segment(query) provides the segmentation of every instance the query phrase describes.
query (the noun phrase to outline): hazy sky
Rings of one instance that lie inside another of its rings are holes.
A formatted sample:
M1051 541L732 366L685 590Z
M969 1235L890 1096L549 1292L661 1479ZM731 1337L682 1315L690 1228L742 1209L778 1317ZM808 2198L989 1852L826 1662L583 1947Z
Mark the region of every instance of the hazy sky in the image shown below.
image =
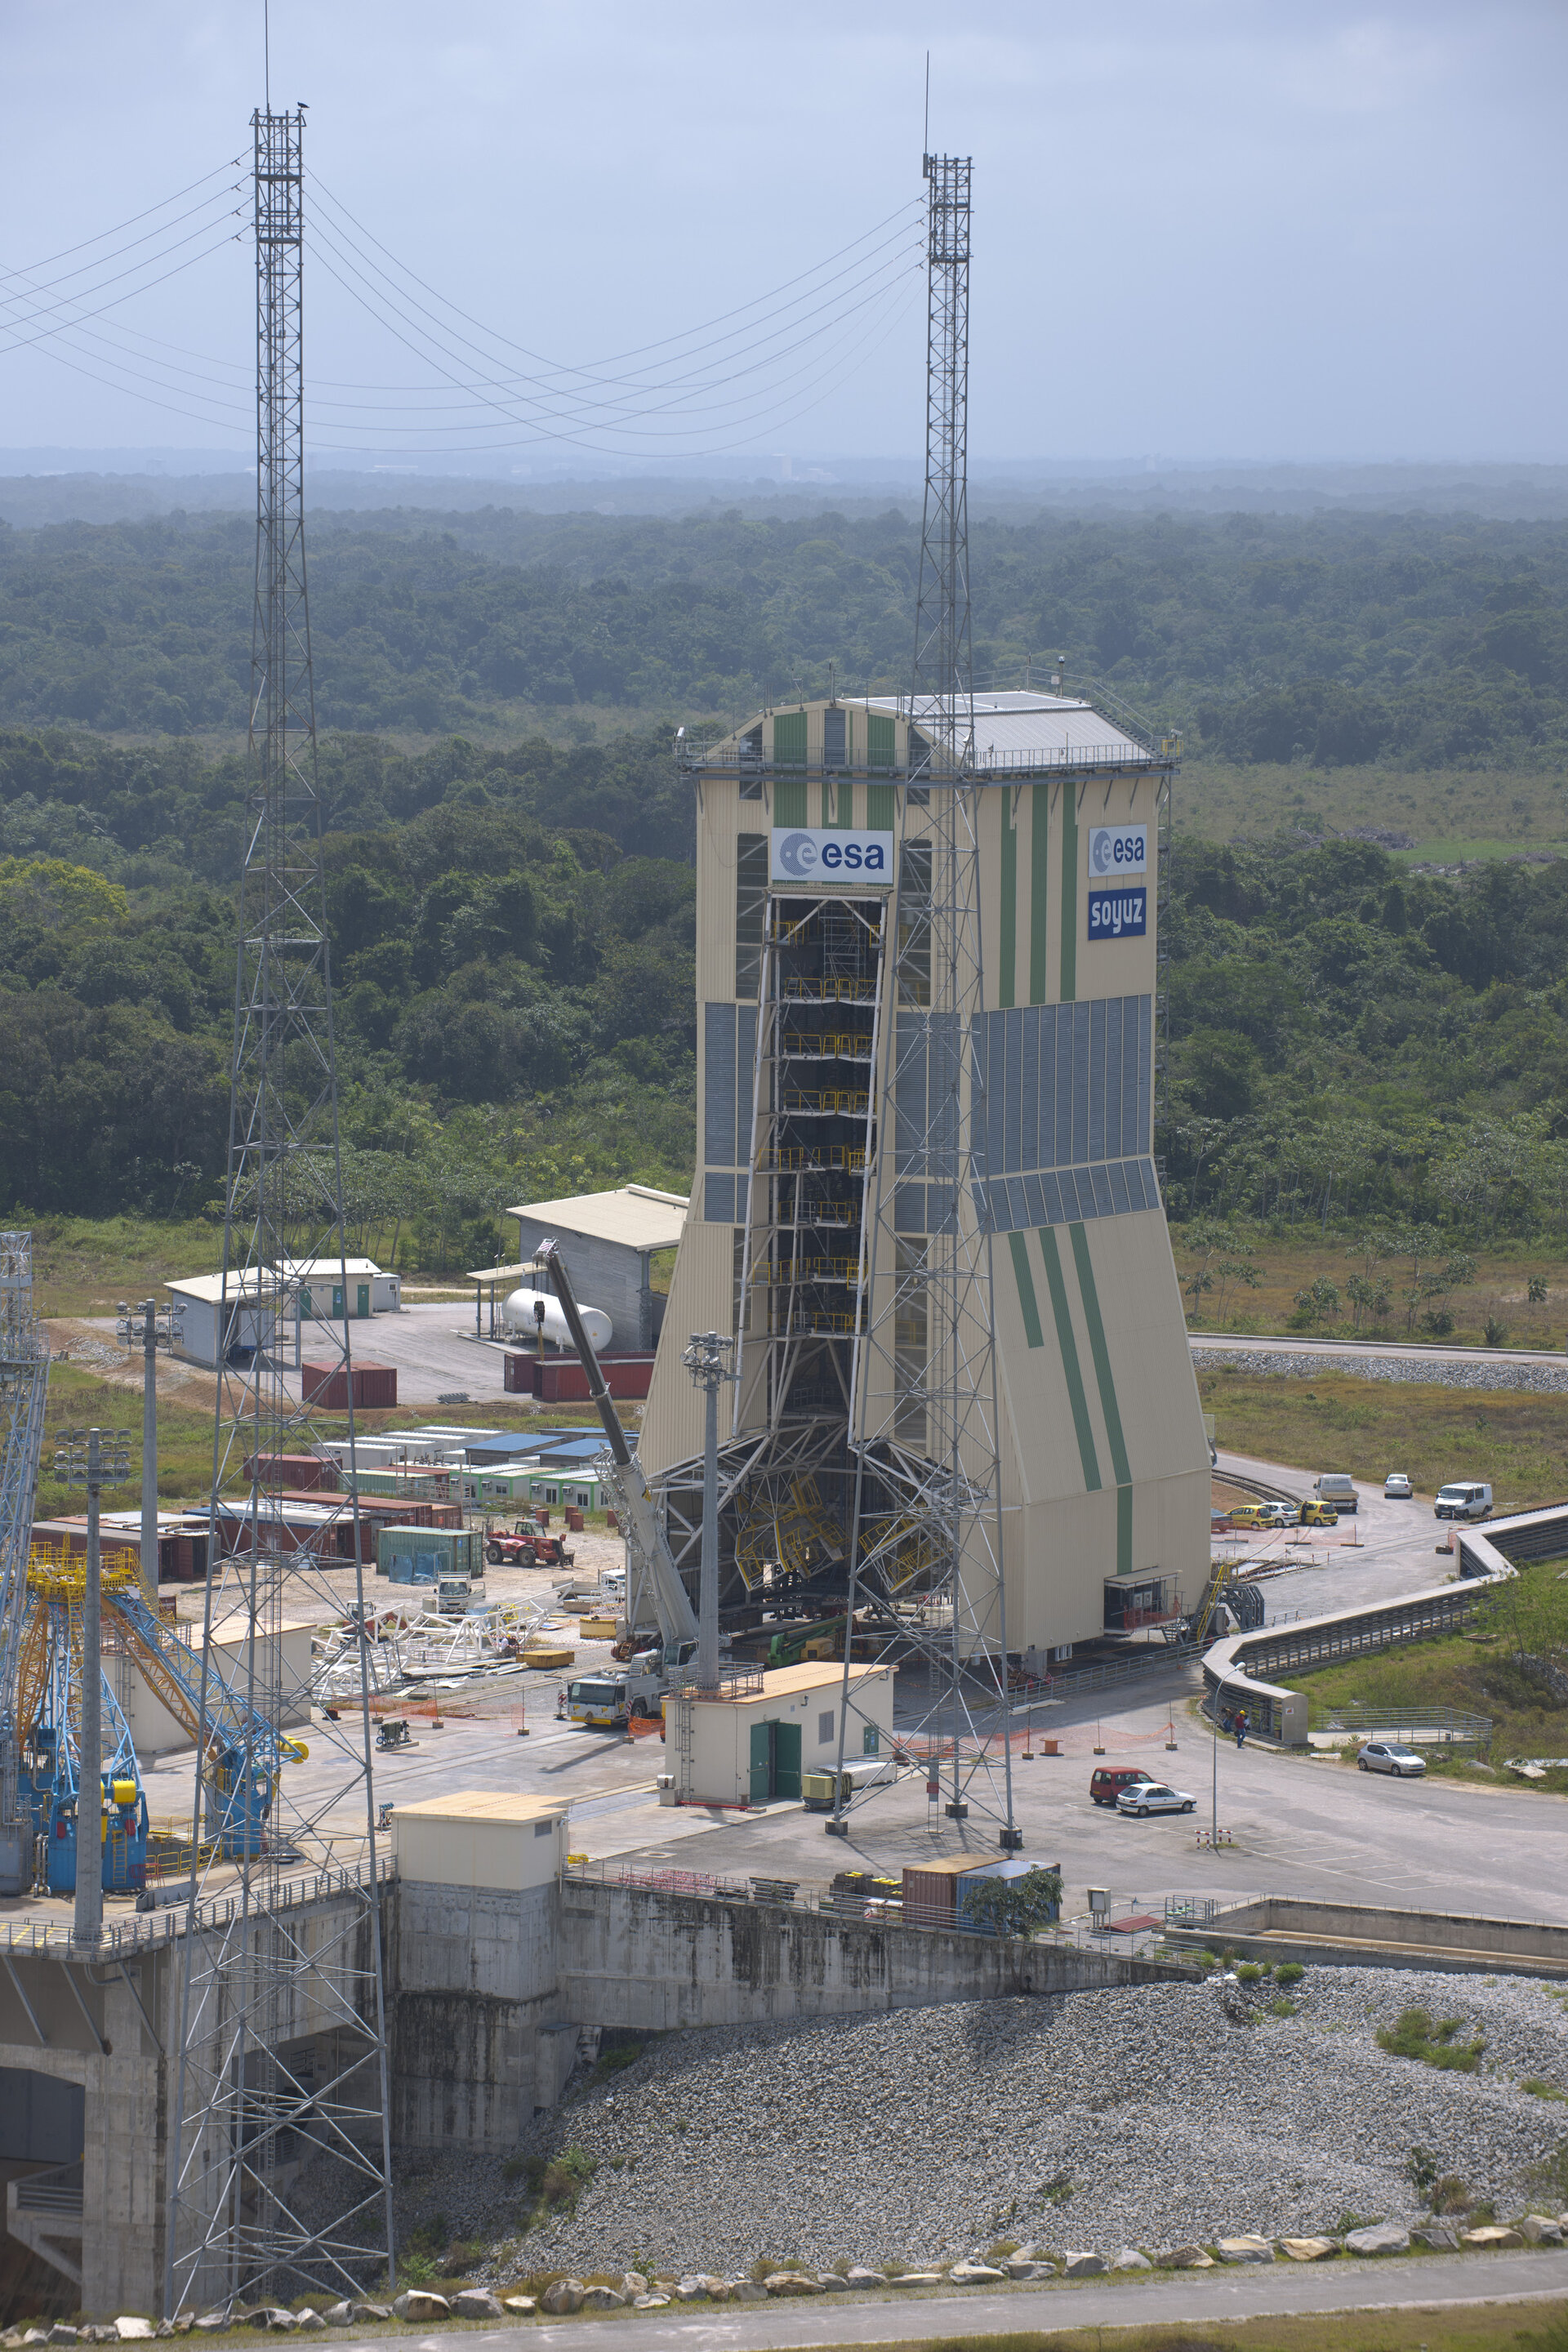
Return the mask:
M460 351L446 314L442 360L416 357L311 260L306 306L313 438L342 441L377 386L426 385L450 405L415 446L434 449L453 423L498 474L572 444L531 442L513 386L509 422L476 404L473 380L496 381L500 337L564 362L590 363L698 325L792 279L919 196L924 55L931 48L932 144L975 157L971 443L975 456L1565 457L1563 119L1568 93L1568 15L1560 0L1405 0L1374 8L1310 0L1126 0L1092 9L987 0L941 12L918 0L739 7L709 0L272 0L272 100L310 101L307 167L407 268L486 326L484 356ZM14 273L115 226L249 149L248 115L262 95L262 0L0 0L0 261ZM252 329L250 254L239 241L104 317L158 341L77 348L103 383L0 336L0 445L247 446ZM735 415L689 417L670 395L626 447L912 454L922 437L924 283L898 247L902 270L815 342L799 328L719 364ZM130 396L128 365L178 383L174 414ZM417 332L430 296L403 280L396 332ZM230 173L154 217L165 244L192 227L166 226ZM193 251L230 231L215 201ZM375 444L401 456L402 419ZM37 270L52 285L81 254Z

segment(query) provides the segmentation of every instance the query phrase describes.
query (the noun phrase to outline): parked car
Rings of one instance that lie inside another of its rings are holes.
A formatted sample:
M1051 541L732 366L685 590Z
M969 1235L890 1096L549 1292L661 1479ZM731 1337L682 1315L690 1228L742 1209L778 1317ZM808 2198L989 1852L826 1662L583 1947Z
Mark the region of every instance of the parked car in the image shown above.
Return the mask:
M1145 1817L1152 1812L1193 1812L1195 1808L1196 1798L1164 1784L1152 1781L1142 1781L1123 1789L1115 1801L1118 1812Z
M1414 1491L1411 1481L1406 1474L1392 1472L1384 1478L1384 1499L1412 1499Z
M1458 1519L1475 1520L1489 1515L1492 1507L1492 1490L1489 1484L1469 1481L1446 1484L1439 1489L1435 1505L1435 1517L1439 1519Z
M1259 1505L1260 1525L1274 1528L1289 1528L1300 1523L1300 1505L1280 1500L1270 1500Z
M1347 1474L1321 1474L1314 1483L1314 1493L1319 1500L1331 1505L1340 1512L1354 1515L1358 1508L1358 1498L1353 1481Z
M1380 1740L1369 1742L1362 1748L1358 1760L1360 1769L1383 1772L1396 1777L1418 1777L1426 1774L1426 1762L1419 1753L1399 1742Z
M1304 1527L1308 1526L1331 1528L1338 1525L1338 1510L1329 1504L1309 1499L1300 1507L1300 1524Z
M1097 1805L1115 1806L1124 1790L1134 1784L1152 1782L1153 1777L1142 1768L1100 1766L1092 1770L1089 1787L1090 1797Z

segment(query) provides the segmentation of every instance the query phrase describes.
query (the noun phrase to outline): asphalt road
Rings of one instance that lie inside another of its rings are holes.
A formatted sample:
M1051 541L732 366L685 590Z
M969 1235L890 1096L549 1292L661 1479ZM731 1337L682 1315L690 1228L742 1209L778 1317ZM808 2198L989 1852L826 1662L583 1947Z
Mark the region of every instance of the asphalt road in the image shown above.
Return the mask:
M1381 1482L1356 1482L1357 1514L1342 1516L1335 1528L1276 1530L1216 1540L1215 1550L1243 1560L1279 1564L1264 1586L1268 1619L1284 1613L1315 1615L1400 1597L1447 1580L1455 1573L1455 1557L1436 1548L1449 1538L1449 1524L1435 1521L1430 1493L1405 1501L1385 1501ZM1310 1497L1315 1473L1221 1451L1216 1469L1220 1478L1229 1470L1263 1481L1299 1501Z
M668 2311L609 2315L618 2342L629 2332L649 2352L789 2352L789 2347L903 2342L1107 2326L1235 2323L1260 2316L1415 2308L1432 2311L1491 2304L1522 2306L1568 2297L1568 2251L1541 2251L1300 2266L1286 2263L1173 2274L1146 2273L1051 2286L900 2298L896 2294L792 2299L749 2306L672 2305ZM582 2346L581 2317L562 2324L525 2323L531 2347ZM482 2347L515 2347L518 2329L468 2334L462 2341ZM418 2340L417 2352L437 2352L451 2338L433 2336ZM362 2347L350 2339L343 2352L374 2352L374 2337Z

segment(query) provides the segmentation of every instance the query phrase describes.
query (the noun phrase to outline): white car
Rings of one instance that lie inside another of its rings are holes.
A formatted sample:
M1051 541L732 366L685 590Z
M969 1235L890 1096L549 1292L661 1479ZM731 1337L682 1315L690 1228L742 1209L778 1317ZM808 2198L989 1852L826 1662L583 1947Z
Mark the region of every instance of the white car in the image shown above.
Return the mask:
M1384 1490L1384 1499L1412 1499L1414 1491L1410 1478L1404 1473L1390 1473L1385 1478Z
M1358 1760L1361 1770L1384 1772L1395 1777L1418 1777L1424 1775L1426 1769L1425 1760L1417 1752L1399 1742L1384 1740L1368 1742L1362 1749Z
M1116 1799L1118 1812L1143 1817L1152 1812L1193 1812L1195 1808L1195 1798L1163 1783L1150 1781L1133 1784L1122 1790Z
M1300 1508L1299 1505L1279 1500L1264 1501L1258 1507L1258 1526L1289 1528L1300 1524Z

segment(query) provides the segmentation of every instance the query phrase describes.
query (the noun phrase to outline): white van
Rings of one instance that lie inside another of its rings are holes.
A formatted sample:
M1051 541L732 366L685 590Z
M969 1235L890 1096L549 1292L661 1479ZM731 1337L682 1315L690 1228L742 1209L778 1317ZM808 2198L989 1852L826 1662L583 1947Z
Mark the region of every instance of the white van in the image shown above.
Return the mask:
M1320 1502L1331 1505L1338 1513L1355 1515L1358 1509L1358 1496L1352 1478L1346 1474L1323 1474L1315 1480L1313 1491Z
M1476 1520L1488 1516L1492 1508L1493 1496L1490 1485L1479 1482L1453 1482L1439 1488L1435 1504L1435 1517L1439 1519L1457 1519Z

